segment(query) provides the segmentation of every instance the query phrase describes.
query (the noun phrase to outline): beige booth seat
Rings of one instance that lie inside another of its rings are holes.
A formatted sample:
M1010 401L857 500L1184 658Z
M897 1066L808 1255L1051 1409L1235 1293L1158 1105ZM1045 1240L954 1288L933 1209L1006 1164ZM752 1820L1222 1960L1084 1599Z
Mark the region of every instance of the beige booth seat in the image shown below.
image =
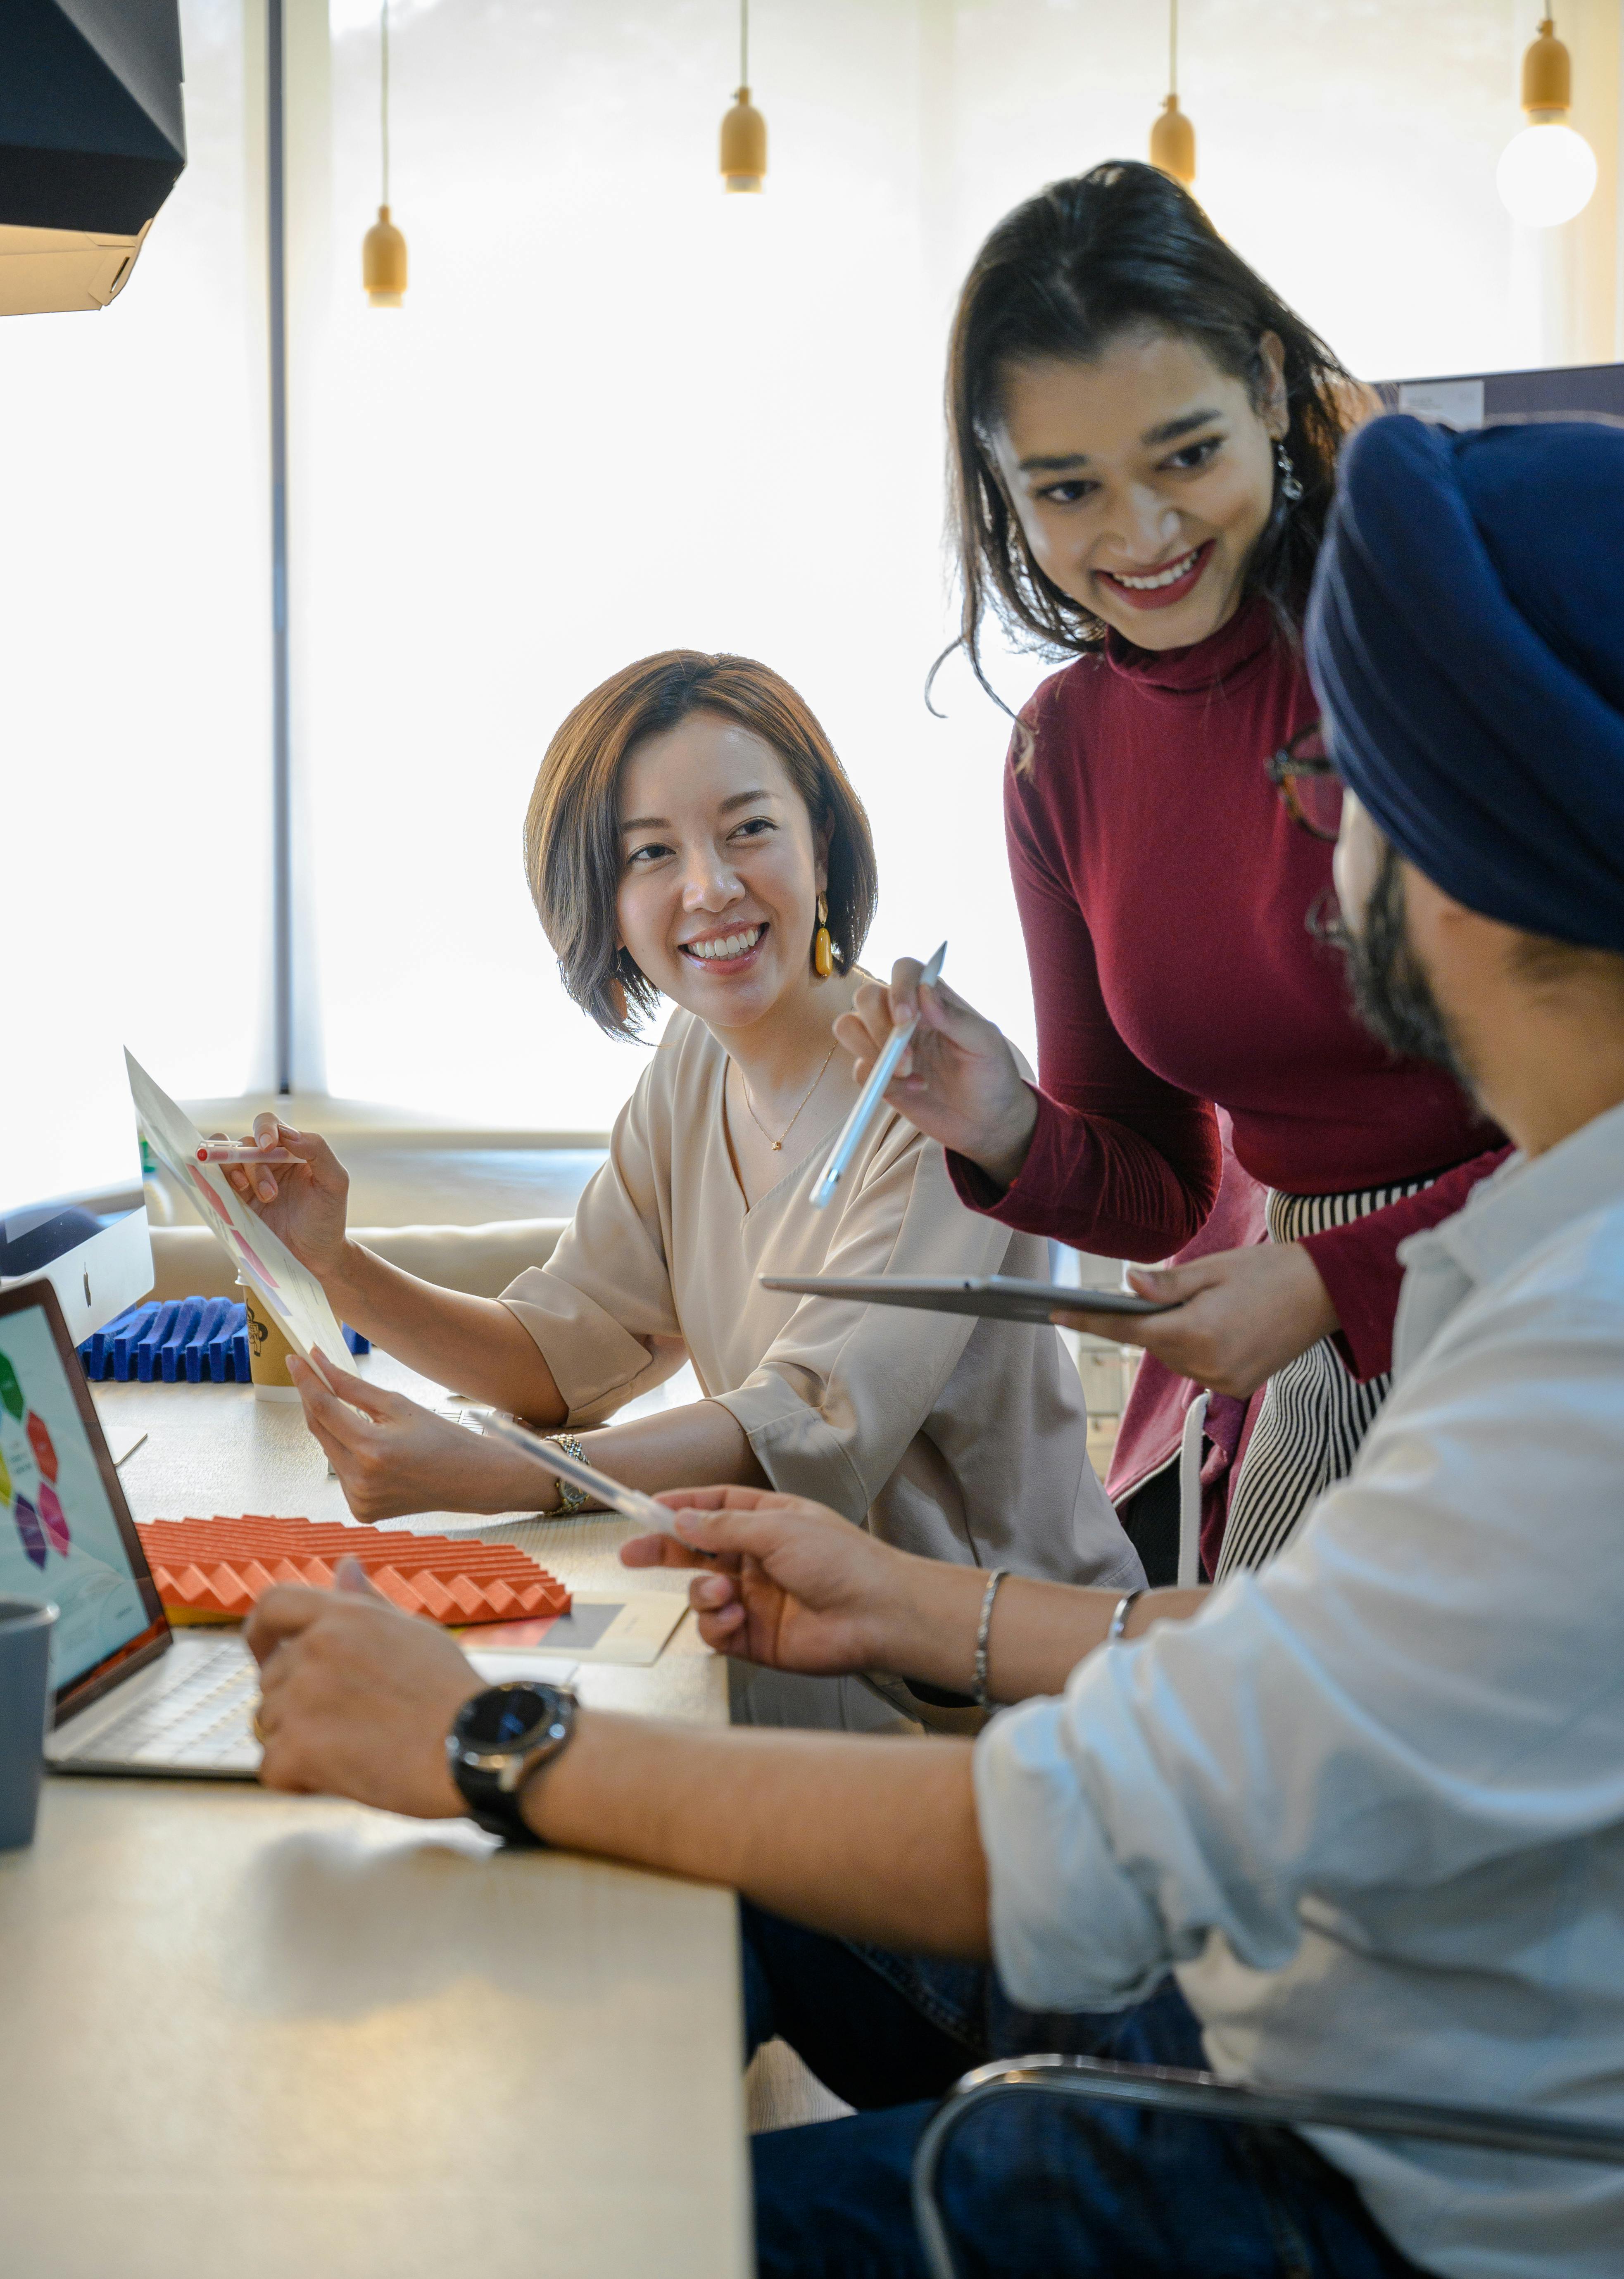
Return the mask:
M498 1296L523 1270L546 1262L568 1221L562 1219L522 1219L473 1225L413 1225L354 1229L355 1239L394 1265L442 1286L485 1296ZM232 1262L207 1227L196 1224L151 1226L155 1279L152 1294L159 1300L236 1294Z
M257 1109L273 1107L300 1129L325 1134L350 1176L349 1212L356 1238L387 1260L433 1283L475 1294L496 1297L525 1269L546 1262L585 1184L602 1160L606 1134L455 1131L406 1111L314 1095L186 1102L186 1109L200 1131L248 1132ZM148 1173L142 1192L151 1232L158 1299L233 1294L235 1270L204 1224L189 1192L160 1168Z

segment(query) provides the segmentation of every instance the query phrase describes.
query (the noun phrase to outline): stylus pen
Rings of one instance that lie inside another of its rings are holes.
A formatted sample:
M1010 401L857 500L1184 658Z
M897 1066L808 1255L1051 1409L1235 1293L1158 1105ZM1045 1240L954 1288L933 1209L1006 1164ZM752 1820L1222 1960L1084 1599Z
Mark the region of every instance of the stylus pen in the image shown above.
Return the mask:
M596 1500L627 1518L664 1534L675 1536L674 1510L627 1486L564 1451L555 1441L542 1437L513 1419L492 1412L484 1419L483 1432L497 1437L531 1458L548 1471L593 1495Z
M916 1031L918 1014L894 1027L836 1140L810 1198L814 1208L827 1208L851 1163L875 1110ZM918 986L934 986L940 975L947 945L945 940L922 971Z
M196 1159L201 1163L250 1165L292 1163L301 1160L281 1146L261 1147L250 1144L217 1144L200 1147L196 1150Z

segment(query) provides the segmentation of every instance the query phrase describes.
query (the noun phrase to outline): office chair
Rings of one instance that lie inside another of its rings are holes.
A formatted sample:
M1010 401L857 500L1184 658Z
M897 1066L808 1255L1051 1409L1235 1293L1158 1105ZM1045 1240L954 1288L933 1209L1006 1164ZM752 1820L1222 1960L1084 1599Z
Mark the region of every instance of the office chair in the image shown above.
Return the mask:
M1002 2096L1042 2094L1108 2101L1251 2124L1336 2128L1358 2133L1452 2143L1505 2152L1624 2166L1624 2128L1572 2122L1522 2111L1399 2099L1370 2094L1257 2087L1197 2071L1137 2066L1069 2055L1042 2054L984 2065L965 2075L949 2092L920 2137L912 2168L912 2196L916 2225L932 2279L958 2279L938 2197L938 2177L945 2146L962 2122L984 2103Z

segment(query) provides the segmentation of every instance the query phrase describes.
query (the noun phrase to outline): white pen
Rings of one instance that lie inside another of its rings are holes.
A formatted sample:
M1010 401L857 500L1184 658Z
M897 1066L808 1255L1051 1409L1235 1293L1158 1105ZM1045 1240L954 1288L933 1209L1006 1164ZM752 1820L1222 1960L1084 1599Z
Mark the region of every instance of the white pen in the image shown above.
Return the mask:
M877 1107L914 1034L918 1021L918 1015L895 1026L879 1055L811 1193L812 1206L822 1209L828 1205L851 1162ZM933 986L939 978L948 944L943 941L922 971L918 986Z
M510 1417L493 1413L484 1418L483 1432L498 1438L529 1456L548 1471L593 1495L596 1501L627 1518L663 1534L676 1536L674 1511L566 1453L554 1440L547 1439Z

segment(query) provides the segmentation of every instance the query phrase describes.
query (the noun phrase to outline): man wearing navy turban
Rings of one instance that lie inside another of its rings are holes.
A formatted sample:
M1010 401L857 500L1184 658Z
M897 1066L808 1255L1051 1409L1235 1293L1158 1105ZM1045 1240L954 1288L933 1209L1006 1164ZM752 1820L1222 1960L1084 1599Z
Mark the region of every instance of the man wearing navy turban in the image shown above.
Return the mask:
M789 1669L884 1669L1009 1703L974 1741L681 1730L582 1709L567 1743L515 1784L524 1822L537 1839L736 1886L743 1910L749 2036L785 2035L858 2112L753 2139L758 2268L764 2279L919 2279L909 2169L937 2096L975 2059L1055 2048L1238 2077L1624 2126L1624 433L1551 426L1457 437L1396 418L1353 442L1309 621L1309 654L1345 797L1336 879L1361 1000L1382 1034L1453 1065L1519 1150L1456 1216L1407 1242L1393 1391L1353 1463L1273 1564L1196 1593L1108 1594L913 1559L800 1500L741 1488L676 1492L678 1532L709 1562L693 1594L709 1642ZM1343 2279L1617 2279L1624 2236L1624 2169L1345 2130L1217 2129L1191 2116L1035 2094L979 2107L951 2142L940 2192L960 2275ZM479 1683L445 1634L364 1597L280 1588L260 1600L249 1635L262 1668L266 1780L435 1817L464 1808L446 1769L446 1729Z
M1461 905L1541 942L1624 954L1624 431L1597 423L1496 426L1464 435L1396 417L1366 428L1347 452L1331 545L1324 555L1309 615L1308 649L1341 777L1385 842L1353 971L1362 1010L1394 1049L1452 1063L1456 1057L1405 956L1398 915L1400 857Z

